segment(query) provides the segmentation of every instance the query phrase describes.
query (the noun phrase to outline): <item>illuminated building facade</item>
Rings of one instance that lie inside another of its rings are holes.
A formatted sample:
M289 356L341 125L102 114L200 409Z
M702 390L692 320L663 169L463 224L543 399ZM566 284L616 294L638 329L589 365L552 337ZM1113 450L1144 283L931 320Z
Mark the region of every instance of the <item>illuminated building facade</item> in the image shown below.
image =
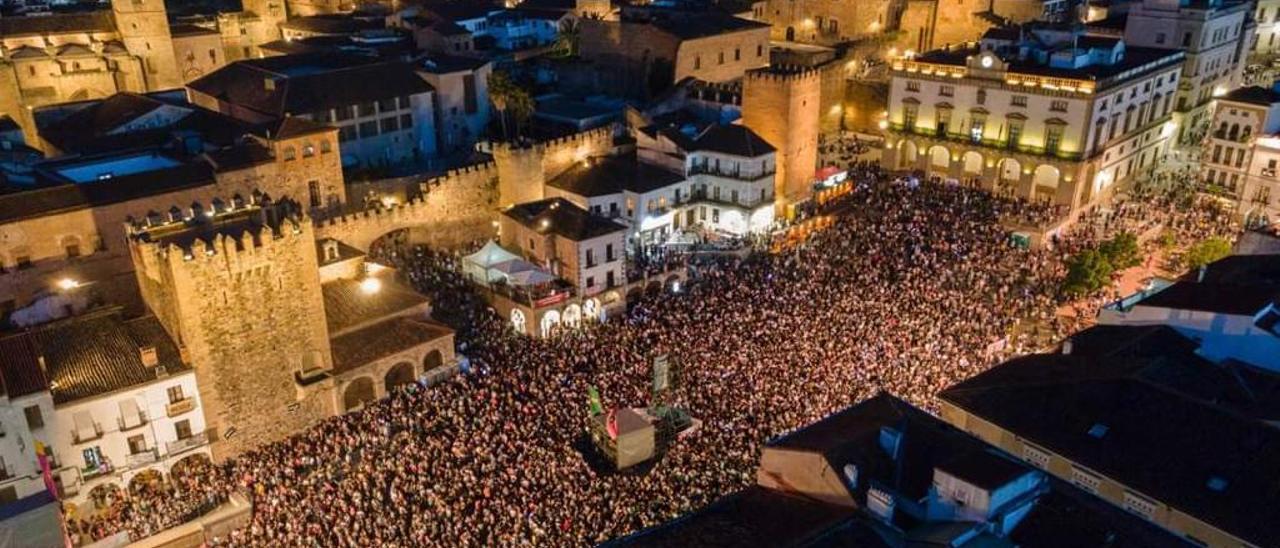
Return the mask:
M923 171L927 176L975 182L987 190L1059 206L1065 214L1073 214L1103 197L1136 172L1152 166L1167 152L1174 129L1171 119L1183 56L1181 52L1129 47L1121 39L1091 36L1057 25L1030 25L989 31L981 41L932 51L893 63L883 166L896 171Z
M1280 183L1276 173L1280 167L1280 94L1272 88L1253 86L1238 89L1220 98L1204 146L1201 162L1201 177L1206 190L1235 200L1238 212L1246 223L1254 226L1275 223L1280 217Z

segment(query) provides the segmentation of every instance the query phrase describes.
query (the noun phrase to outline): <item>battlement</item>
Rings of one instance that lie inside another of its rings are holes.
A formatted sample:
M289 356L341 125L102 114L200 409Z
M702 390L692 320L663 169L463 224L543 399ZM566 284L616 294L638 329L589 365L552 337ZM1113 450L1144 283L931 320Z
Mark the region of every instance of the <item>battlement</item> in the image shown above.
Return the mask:
M764 68L748 70L744 76L745 80L758 80L780 82L789 82L820 78L820 67L797 65L772 65Z
M613 123L601 127L540 141L534 140L528 140L517 142L493 142L492 146L495 151L501 149L508 151L535 149L553 149L561 147L570 147L577 146L583 142L598 139L611 139L619 124Z
M184 208L175 205L164 213L150 211L143 219L127 218L125 232L132 245L147 255L163 258L180 257L182 261L200 261L218 255L230 257L246 252L270 248L279 240L303 234L310 224L298 203L287 198L275 200L265 193L256 190L248 200L237 194L228 201L217 198L208 206L195 202Z

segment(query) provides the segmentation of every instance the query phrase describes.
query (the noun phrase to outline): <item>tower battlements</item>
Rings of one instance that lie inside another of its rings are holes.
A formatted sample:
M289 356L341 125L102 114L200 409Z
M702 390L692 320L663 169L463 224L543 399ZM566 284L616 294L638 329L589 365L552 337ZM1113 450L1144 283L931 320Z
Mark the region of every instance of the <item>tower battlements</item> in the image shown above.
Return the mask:
M747 71L744 77L747 80L784 82L791 82L820 77L820 67L800 65L772 65L767 67Z

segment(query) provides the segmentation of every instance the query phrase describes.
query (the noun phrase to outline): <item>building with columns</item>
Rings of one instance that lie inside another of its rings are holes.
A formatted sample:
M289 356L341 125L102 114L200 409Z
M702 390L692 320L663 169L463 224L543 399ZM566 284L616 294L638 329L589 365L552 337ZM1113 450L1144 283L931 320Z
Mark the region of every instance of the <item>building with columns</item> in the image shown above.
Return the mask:
M891 74L887 136L882 164L893 171L923 171L927 176L975 182L988 190L1057 205L1068 215L1098 201L1131 175L1156 163L1167 152L1174 129L1172 117L1184 55L1180 52L1134 47L1117 38L1092 36L1059 25L1028 25L989 31L980 42L952 46L893 63Z

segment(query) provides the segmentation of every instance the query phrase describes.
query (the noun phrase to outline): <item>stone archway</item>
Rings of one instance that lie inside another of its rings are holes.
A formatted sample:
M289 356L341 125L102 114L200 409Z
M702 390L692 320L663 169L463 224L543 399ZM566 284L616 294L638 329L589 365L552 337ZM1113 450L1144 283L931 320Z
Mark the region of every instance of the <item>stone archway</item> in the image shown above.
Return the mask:
M568 327L578 327L582 318L582 314L581 307L576 304L569 304L563 311L561 322Z
M128 484L130 494L137 494L149 492L159 492L163 486L164 480L164 476L159 470L153 469L145 469L133 476Z
M1048 199L1053 199L1056 195L1060 179L1060 171L1054 166L1047 164L1042 164L1035 169L1033 176L1033 184L1032 186L1033 198L1041 198L1042 196Z
M560 323L560 313L554 310L545 312L540 323L541 331L541 336L548 337L554 334Z
M598 299L594 298L589 298L583 301L583 314L584 320L591 321L603 321L603 310Z
M343 392L343 409L348 412L358 409L375 400L375 393L373 380L368 377L360 377L347 384Z
M510 319L512 328L518 333L523 334L528 334L527 327L527 320L523 311L517 308L513 308L511 312Z
M436 369L444 365L444 362L442 354L439 349L432 349L423 359L423 372L427 373Z
M681 288L681 278L677 275L671 275L666 278L664 285L669 291L674 292L679 292Z
M968 151L962 156L964 174L974 176L980 176L983 171L984 158L981 154L975 151Z
M415 379L413 364L406 362L400 362L388 370L384 376L384 385L385 389L388 393L401 387L413 383Z
M914 142L909 140L904 140L899 143L898 165L897 167L901 170L914 169L916 165L918 153L918 149Z
M930 175L936 175L942 177L946 176L950 167L951 157L949 150L940 145L933 145L928 151Z
M95 486L87 493L87 506L83 508L89 512L95 512L110 506L114 500L118 499L122 494L122 489L118 484L111 482L106 482Z
M1010 158L1006 158L1001 160L997 166L997 190L1005 192L1012 192L1016 191L1021 177L1021 165L1016 159Z
M197 452L185 456L176 462L171 466L169 474L171 480L180 481L187 479L198 479L209 470L212 464L210 457L206 454Z

